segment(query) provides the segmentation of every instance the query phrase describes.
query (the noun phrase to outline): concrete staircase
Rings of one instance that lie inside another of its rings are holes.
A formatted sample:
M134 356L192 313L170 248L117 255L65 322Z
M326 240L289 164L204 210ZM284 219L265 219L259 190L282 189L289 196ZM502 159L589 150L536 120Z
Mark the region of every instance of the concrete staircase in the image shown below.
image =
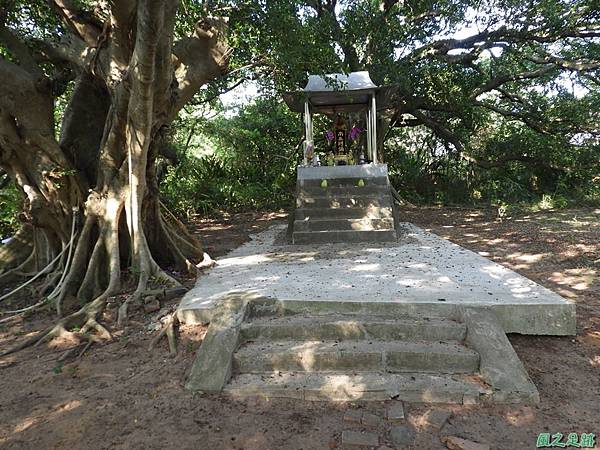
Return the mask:
M214 312L207 333L199 350L186 385L188 389L209 393L222 392L235 397L257 396L340 401L400 399L406 401L432 403L539 403L539 395L494 313L484 308L443 308L429 304L410 305L387 303L288 301L253 297L249 294L232 294L222 300Z
M298 244L348 242L379 242L396 240L396 223L393 203L386 165L347 166L298 168L298 177L296 197L296 208L291 225L292 242Z
M235 396L264 395L272 397L290 397L308 400L384 400L392 397L408 401L453 403L474 402L486 392L485 384L477 381L480 358L479 354L465 345L466 325L453 320L437 318L407 317L392 319L377 316L327 315L258 318L242 325L240 332L240 346L233 355L233 378L223 391Z

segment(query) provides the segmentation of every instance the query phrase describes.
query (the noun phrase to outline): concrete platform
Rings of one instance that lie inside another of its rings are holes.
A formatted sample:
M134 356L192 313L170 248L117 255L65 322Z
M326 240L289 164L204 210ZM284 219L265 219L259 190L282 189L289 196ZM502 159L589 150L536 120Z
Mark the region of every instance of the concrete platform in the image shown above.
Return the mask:
M344 244L292 245L288 243L285 225L276 225L261 233L219 261L217 266L209 270L183 298L178 310L179 320L188 323L210 323L214 306L227 294L239 294L254 299L267 298L279 300L290 312L359 312L397 316L408 314L451 317L459 314L463 307L481 307L493 310L505 332L539 335L575 335L575 304L528 279L488 259L408 223L402 223L399 232L400 237L396 242Z

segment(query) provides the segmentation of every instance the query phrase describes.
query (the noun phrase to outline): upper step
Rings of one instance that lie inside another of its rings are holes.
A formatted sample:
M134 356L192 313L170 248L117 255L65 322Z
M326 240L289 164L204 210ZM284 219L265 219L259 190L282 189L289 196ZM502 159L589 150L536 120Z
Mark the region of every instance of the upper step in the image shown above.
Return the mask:
M305 187L321 187L324 180L326 181L328 187L349 187L358 186L361 180L364 187L371 186L388 186L388 179L385 175L379 177L356 177L334 178L312 179L308 179L302 180L301 185Z
M283 341L246 343L233 356L233 366L238 373L263 373L279 371L323 372L348 370L357 371L453 373L475 373L479 367L479 353L455 342L409 341L371 341L367 340L351 341Z
M295 220L314 219L344 219L375 218L393 218L393 212L391 207L385 207L373 206L371 207L358 207L336 208L299 208L295 210Z
M466 326L462 323L447 319L411 317L394 319L380 317L332 315L314 316L307 316L270 317L255 319L241 327L241 341L252 340L353 340L374 339L387 341L392 340L403 340L460 341L464 340L466 333Z
M357 195L350 197L343 195L334 196L328 195L321 191L318 195L302 195L297 197L295 205L299 208L303 207L340 209L347 208L352 208L356 207L361 208L384 207L392 207L392 203L391 196L387 195Z
M306 196L310 197L315 196L342 196L353 197L359 195L390 195L390 189L388 185L366 185L361 187L357 186L336 186L323 188L319 186L309 187L308 186L302 187L298 187L297 192L299 197Z
M275 374L241 374L233 378L230 383L224 388L223 392L234 397L262 396L268 398L284 397L312 401L360 401L384 401L392 398L408 402L444 403L471 404L484 399L492 392L483 384L472 377L464 380L457 376L438 375L419 373L393 374L367 373L353 374L345 373L292 373L280 372Z

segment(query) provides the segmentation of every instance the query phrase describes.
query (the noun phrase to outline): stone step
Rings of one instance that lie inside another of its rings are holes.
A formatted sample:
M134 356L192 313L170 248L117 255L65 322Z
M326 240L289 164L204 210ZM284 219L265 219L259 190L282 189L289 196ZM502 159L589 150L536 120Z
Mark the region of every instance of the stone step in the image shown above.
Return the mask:
M397 240L396 230L391 229L386 230L373 230L369 231L349 230L341 231L337 230L333 231L302 231L298 232L294 231L292 234L292 240L294 244L334 243L348 243L371 242L391 242Z
M256 374L240 374L233 378L223 391L230 396L237 397L291 398L312 401L384 401L392 398L408 402L473 404L485 401L492 392L475 377L468 377L426 374L422 373L388 374L367 372L358 374L346 373L308 373L280 372L275 374L262 375Z
M391 196L381 195L357 195L353 197L343 196L313 195L305 195L303 196L297 196L296 205L299 208L307 207L314 208L330 208L334 209L341 208L350 208L357 207L361 208L382 207L392 207L392 201Z
M354 177L334 178L312 179L308 179L302 180L302 186L310 188L315 187L321 188L322 181L326 179L328 187L351 187L358 186L359 181L362 180L364 184L364 187L371 186L388 186L388 180L387 176L374 177L370 176L368 177Z
M326 372L349 370L359 372L378 371L396 373L400 372L457 373L476 373L479 367L479 354L472 350L456 342L408 341L394 341L347 340L339 342L329 341L297 341L249 342L239 348L233 355L233 367L237 373L265 373L277 371Z
M380 218L374 219L370 218L352 219L307 219L294 221L294 232L313 231L342 231L351 230L362 231L385 230L389 230L394 228L394 223L392 218Z
M310 207L299 208L295 210L295 220L314 219L335 219L342 218L346 219L359 218L393 218L392 206L382 207L374 206L372 207L325 208L308 208Z
M375 185L365 186L367 185L361 187L355 186L336 186L323 188L319 186L313 187L298 187L297 192L299 196L340 196L353 197L359 195L390 195L390 188L386 185Z
M241 329L241 341L254 340L268 340L272 341L283 340L354 340L374 339L386 341L391 340L456 341L463 341L466 334L466 326L462 323L446 319L411 317L392 319L377 317L344 315L302 316L297 315L282 317L268 317L256 319L244 324Z

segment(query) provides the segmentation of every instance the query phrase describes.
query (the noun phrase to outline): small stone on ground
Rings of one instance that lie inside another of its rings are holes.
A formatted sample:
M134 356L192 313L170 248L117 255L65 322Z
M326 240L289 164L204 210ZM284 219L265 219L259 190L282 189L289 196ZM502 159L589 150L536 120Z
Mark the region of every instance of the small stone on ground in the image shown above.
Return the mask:
M361 423L366 426L374 428L378 427L382 424L382 420L381 417L371 413L365 412L362 416Z
M478 443L461 438L454 436L447 436L442 439L442 443L444 443L448 449L453 450L490 450L490 446L485 444Z
M395 446L402 448L408 447L414 444L415 437L415 433L413 429L407 425L399 425L392 428L390 436Z
M437 430L441 430L452 415L452 413L448 411L440 409L433 409L425 416L426 425L431 427Z
M144 309L145 313L149 314L157 311L161 309L161 306L159 300L154 296L149 296L145 298Z
M361 423L362 413L360 410L347 410L344 415L344 419L343 417L344 422L353 423Z
M395 401L389 405L388 404L386 417L388 421L393 422L399 422L405 419L403 403L400 401Z
M368 448L376 448L379 444L379 439L377 434L371 433L363 433L355 431L347 430L342 431L342 444L343 448L351 447Z

